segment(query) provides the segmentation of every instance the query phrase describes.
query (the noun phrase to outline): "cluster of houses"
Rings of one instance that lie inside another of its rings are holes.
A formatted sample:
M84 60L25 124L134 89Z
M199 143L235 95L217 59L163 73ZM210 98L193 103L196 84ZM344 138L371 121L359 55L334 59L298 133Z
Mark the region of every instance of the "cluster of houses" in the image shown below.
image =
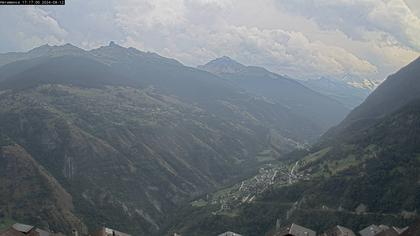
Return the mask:
M19 223L15 223L10 227L6 230L2 232L0 232L0 236L66 236L65 234L61 233L51 232L46 230L40 229L34 226ZM89 236L131 236L131 235L117 231L109 228L103 227L89 234ZM82 236L75 230L73 230L72 235L73 236Z
M290 178L289 173L290 173L286 166L277 166L267 165L266 167L260 168L259 173L252 178L242 181L241 184L236 185L230 190L221 195L219 195L215 198L210 201L211 204L220 204L220 209L217 213L230 210L242 204L246 203L250 203L254 201L256 197L270 188L275 184L287 184ZM299 177L294 175L293 178L297 178Z
M318 235L321 236L354 236L358 235L363 236L399 236L403 234L409 228L407 227L403 228L391 227L384 225L371 225L361 230L357 234L352 230L348 228L342 226L336 225L338 226L333 227ZM272 236L316 236L317 234L315 231L296 224L291 224L291 225L280 230Z
M418 223L410 227L400 228L391 226L381 225L371 225L361 230L356 234L355 232L348 228L338 225L320 234L315 231L305 227L296 224L292 224L282 228L278 229L273 233L269 236L420 236L420 221ZM217 236L244 236L237 233L230 232L226 232Z
M420 220L418 223L410 227L401 228L383 225L371 225L359 231L357 234L348 228L338 225L318 235L315 231L297 224L292 224L278 229L269 236L420 236ZM60 233L51 232L29 225L17 223L3 232L0 232L0 236L65 236L64 234ZM89 234L89 236L131 236L131 235L108 228L103 227L98 230ZM243 235L229 231L217 236L243 236ZM79 236L78 231L73 231L72 236ZM174 236L181 236L180 234L174 234Z

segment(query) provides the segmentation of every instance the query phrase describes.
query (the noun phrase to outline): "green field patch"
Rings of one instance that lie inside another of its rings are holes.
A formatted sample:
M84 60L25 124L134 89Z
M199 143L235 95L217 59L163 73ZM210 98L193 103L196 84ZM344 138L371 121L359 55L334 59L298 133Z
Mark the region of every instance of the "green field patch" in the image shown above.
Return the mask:
M420 153L416 154L416 159L419 163L420 161Z
M240 211L238 210L234 210L230 211L225 211L217 212L216 215L225 216L232 218L238 217L240 215Z
M332 148L333 147L329 147L322 149L315 153L313 153L304 157L302 161L307 162L313 162L318 160L326 155Z
M302 159L299 162L298 171L304 169L311 168L314 164L315 166L319 165L315 163L323 161L321 159L329 153L332 148L333 147L328 147L323 149L322 149L319 151L306 156ZM322 169L317 168L320 170L315 170L312 174L316 175L320 174L318 172L322 170ZM293 163L290 168L295 164Z
M194 207L204 207L208 205L208 202L203 199L199 199L199 200L194 201L190 204Z
M347 169L358 165L361 161L357 159L355 155L350 155L345 158L336 161L332 161L328 163L328 167L332 174L335 174L339 172Z
M271 149L267 149L257 154L256 158L258 162L266 162L273 161L276 159L273 156L272 151Z

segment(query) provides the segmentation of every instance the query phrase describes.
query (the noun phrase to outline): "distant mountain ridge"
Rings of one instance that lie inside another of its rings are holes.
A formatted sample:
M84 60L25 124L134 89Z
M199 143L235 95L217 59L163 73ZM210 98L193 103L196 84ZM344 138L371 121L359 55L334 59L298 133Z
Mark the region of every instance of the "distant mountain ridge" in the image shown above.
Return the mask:
M68 43L60 46L51 46L47 44L41 46L28 51L29 52L13 52L0 54L0 66L13 62L43 57L77 56L83 56L98 60L105 63L109 63L118 56L121 59L127 59L136 57L145 60L153 61L157 63L170 63L179 65L183 65L176 60L163 57L155 53L149 52L143 52L133 48L125 48L112 41L108 45L90 50L84 50ZM111 53L114 56L110 56Z
M229 57L225 56L223 56L223 57L215 59L207 63L208 64L198 66L198 68L215 74L220 75L228 73L237 73L242 71L246 69L247 67L235 61Z
M329 131L330 134L335 133L345 132L345 130L355 130L357 131L370 125L375 123L379 119L391 114L409 103L419 98L420 98L420 84L419 80L420 68L420 57L394 74L389 76L374 92L369 95L365 102L353 110L340 125L334 128ZM329 133L325 136L328 137Z
M337 79L331 79L324 77L303 81L298 80L298 82L310 89L319 93L327 96L345 105L347 109L352 109L361 104L368 95L376 88L378 84L367 79L349 74ZM257 77L263 74L268 78L275 79L288 79L294 81L293 79L273 73L261 67L251 66L246 66L241 64L229 57L223 55L223 57L215 59L204 65L198 66L198 68L220 76L226 78L238 78L232 75L244 74L252 74ZM279 94L283 91L279 90ZM250 89L248 90L252 91L254 90Z
M344 105L333 99L308 88L295 80L273 73L262 67L250 66L246 66L239 63L228 57L222 57L209 62L197 68L207 71L219 76L227 81L234 86L243 89L248 92L264 97L288 107L292 112L304 117L312 117L315 123L324 130L327 130L331 124L338 124L347 114L349 110Z
M314 79L303 81L299 81L304 85L313 90L328 96L338 101L343 104L347 107L351 109L355 108L363 102L368 96L372 90L369 88L363 88L355 87L345 82L340 80L327 78L326 77L322 77L318 79Z

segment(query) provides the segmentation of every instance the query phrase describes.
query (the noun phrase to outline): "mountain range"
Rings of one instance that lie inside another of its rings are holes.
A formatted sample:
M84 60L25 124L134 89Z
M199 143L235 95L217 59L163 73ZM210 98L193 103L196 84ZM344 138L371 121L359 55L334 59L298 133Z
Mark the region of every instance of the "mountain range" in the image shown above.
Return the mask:
M337 101L308 88L297 81L271 72L262 67L250 66L246 66L239 63L230 58L225 56L214 60L197 68L210 72L223 78L229 83L234 86L243 89L248 92L264 97L274 102L287 105L291 112L304 117L310 117L322 130L326 130L333 124L338 124L350 110Z
M110 45L87 51L69 44L58 46L45 45L27 52L0 54L0 169L0 216L56 231L69 232L75 228L83 233L104 225L137 235L155 235L161 230L169 214L194 197L237 181L255 173L263 161L258 157L259 153L268 151L275 158L280 158L292 150L312 142L331 126L339 122L348 110L339 103L300 84L262 69L251 67L234 76L244 83L233 83L228 77L185 66L178 61L151 53L123 47L111 42ZM272 83L267 93L262 93L263 88L251 89L256 78Z
M368 87L355 86L346 82L346 81L328 78L326 77L322 77L318 79L313 79L301 81L300 82L307 87L322 94L326 95L345 105L348 109L353 109L362 103L369 95L373 91L375 87L368 86Z
M219 206L214 204L186 206L178 212L178 218L183 220L174 221L167 231L178 232L189 235L209 235L211 231L222 232L225 228L246 235L264 235L273 231L276 225L285 225L296 223L318 231L340 225L355 229L361 229L372 224L382 224L403 227L410 225L417 219L420 206L420 177L418 173L420 166L420 135L420 58L419 58L386 79L361 105L356 108L337 126L331 129L307 150L297 150L291 153L279 163L289 167L288 175L280 176L279 184L274 183L265 191L257 195L251 203L244 203L217 214ZM232 191L233 187L224 191Z

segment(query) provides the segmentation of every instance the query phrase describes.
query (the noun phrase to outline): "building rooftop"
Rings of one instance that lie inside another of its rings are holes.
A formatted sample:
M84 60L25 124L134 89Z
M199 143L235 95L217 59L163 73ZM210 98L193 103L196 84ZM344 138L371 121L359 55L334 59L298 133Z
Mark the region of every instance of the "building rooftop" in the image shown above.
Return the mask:
M376 225L371 225L359 231L359 234L362 236L375 236L379 231L380 233L380 230L378 226Z
M18 231L23 233L27 233L33 229L34 229L34 226L18 223L15 223L12 227L14 229Z
M102 227L102 228L91 234L94 236L131 236L130 234L124 233L110 228L104 227Z
M277 233L274 235L277 236L316 236L316 232L312 230L299 225L293 223L289 226L282 229Z
M242 235L229 231L224 233L223 233L217 236L242 236Z
M352 230L342 226L338 225L326 231L325 233L321 234L321 236L356 236L354 232Z

